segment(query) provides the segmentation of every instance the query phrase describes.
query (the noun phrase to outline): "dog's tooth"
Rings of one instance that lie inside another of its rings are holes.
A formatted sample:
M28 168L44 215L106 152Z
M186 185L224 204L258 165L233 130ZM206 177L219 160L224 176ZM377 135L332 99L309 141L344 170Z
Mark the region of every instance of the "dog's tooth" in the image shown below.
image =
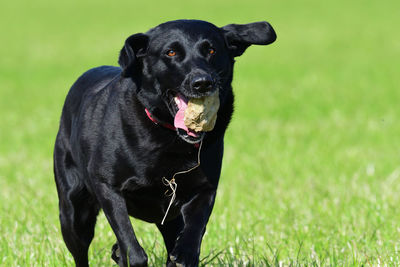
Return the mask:
M177 105L181 104L180 103L180 101L178 97L174 97L174 99Z

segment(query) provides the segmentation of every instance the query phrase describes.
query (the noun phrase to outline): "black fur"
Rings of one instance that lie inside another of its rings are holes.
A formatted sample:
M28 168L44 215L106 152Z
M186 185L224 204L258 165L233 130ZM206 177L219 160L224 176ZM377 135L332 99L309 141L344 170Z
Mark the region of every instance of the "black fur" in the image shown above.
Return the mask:
M200 245L214 202L219 179L223 154L223 138L233 111L233 95L231 86L234 57L241 55L250 44L266 45L274 41L276 36L271 26L266 21L243 25L229 25L219 28L207 22L191 20L179 20L164 23L143 34L136 34L129 37L121 51L119 61L121 67L103 66L89 70L76 81L68 93L63 110L54 152L54 169L59 201L61 229L66 244L73 256L77 266L88 266L88 248L94 235L94 228L99 210L103 210L117 238L117 242L112 249L112 258L121 266L143 266L147 266L147 256L137 240L129 218L131 216L157 225L163 236L168 254L167 266L198 266ZM178 93L188 98L199 97L210 94L218 89L221 104L215 128L197 138L189 137L185 132L171 130L161 126L162 122L172 124L177 110L173 98ZM171 199L164 193L168 188L162 183L162 176L170 180L174 173L196 166L198 149L193 143L199 143L202 137L201 166L187 174L176 176L177 195L164 225L160 224ZM157 125L146 116L145 107L161 123ZM207 86L194 86L194 81L208 81ZM167 55L170 50L174 52L174 56ZM211 48L216 52L211 54Z

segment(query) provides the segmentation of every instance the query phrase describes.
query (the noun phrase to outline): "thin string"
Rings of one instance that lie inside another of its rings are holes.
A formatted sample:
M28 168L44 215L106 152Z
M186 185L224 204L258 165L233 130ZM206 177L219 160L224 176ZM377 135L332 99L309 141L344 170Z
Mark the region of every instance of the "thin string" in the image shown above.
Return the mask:
M171 196L171 199L169 203L168 207L162 220L161 225L163 225L165 220L172 205L176 197L177 185L176 181L175 180L175 176L178 175L188 173L197 168L200 166L200 156L203 140L202 140L199 147L197 164L193 167L187 170L181 171L178 172L173 175L171 180L169 180L164 177L163 176L162 181L165 186L169 186L172 192L168 194L168 189L165 193L166 196Z

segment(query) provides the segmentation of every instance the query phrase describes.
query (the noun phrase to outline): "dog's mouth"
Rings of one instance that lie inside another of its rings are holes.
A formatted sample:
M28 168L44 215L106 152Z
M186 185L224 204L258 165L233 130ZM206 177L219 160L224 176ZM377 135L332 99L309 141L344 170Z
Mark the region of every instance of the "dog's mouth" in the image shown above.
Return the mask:
M173 114L174 118L174 126L177 130L178 136L188 143L195 144L200 142L204 136L204 131L197 131L190 129L186 126L184 121L186 108L187 110L189 99L179 93L174 95L170 95L171 100L170 101L170 108Z

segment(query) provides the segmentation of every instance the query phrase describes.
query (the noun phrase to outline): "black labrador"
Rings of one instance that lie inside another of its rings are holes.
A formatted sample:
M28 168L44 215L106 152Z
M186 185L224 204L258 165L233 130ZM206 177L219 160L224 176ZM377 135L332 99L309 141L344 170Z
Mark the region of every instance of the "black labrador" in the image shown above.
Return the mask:
M164 23L144 33L134 34L127 39L119 55L119 67L103 66L92 69L83 74L74 84L66 97L54 151L54 169L59 201L61 227L64 240L75 261L76 266L88 266L88 248L94 235L95 222L101 208L118 240L112 249L112 258L121 266L147 266L147 255L138 242L128 216L156 224L163 237L168 254L166 266L198 266L201 241L214 203L222 164L224 134L232 116L234 99L231 86L234 58L241 55L251 44L266 45L275 41L276 35L272 27L266 21L247 24L231 24L220 28L208 22L195 20L178 20ZM213 94L218 89L220 105L215 126L210 132L195 132L186 128L177 114L181 108L181 101L187 104L188 100Z

